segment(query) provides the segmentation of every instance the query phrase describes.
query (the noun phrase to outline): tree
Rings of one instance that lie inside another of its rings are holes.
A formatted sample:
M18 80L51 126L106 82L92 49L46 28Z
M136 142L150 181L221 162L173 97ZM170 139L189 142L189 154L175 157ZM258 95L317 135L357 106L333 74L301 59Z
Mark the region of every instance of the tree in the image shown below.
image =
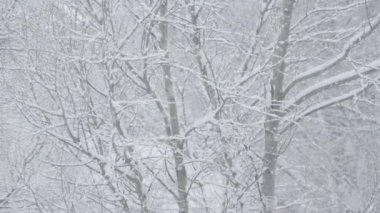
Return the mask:
M1 27L0 49L5 95L17 108L35 134L35 145L44 144L28 166L44 165L36 173L40 181L48 180L52 190L48 192L37 191L39 184L30 183L28 187L34 196L33 211L68 212L225 212L232 211L251 212L312 211L325 206L316 200L326 192L325 202L339 207L329 207L333 211L345 211L351 195L347 189L353 185L343 184L338 175L359 172L359 163L345 164L346 156L354 156L351 145L360 139L360 126L374 122L367 118L348 124L348 116L357 118L375 110L368 102L364 110L357 112L355 99L369 100L369 94L376 94L379 67L378 50L374 47L377 39L380 16L375 14L380 5L377 1L359 0L346 1L244 0L233 1L195 0L172 1L162 0L131 1L123 0L72 0L60 1L8 1L4 8L10 8L2 20ZM372 194L367 193L356 208L364 212L375 208L375 189ZM374 162L364 172L372 177L377 175L374 158L363 160L359 162ZM375 185L376 181L368 179L357 185L357 191ZM350 184L359 175L344 175ZM320 186L333 181L334 191ZM319 174L321 169L329 174L326 178ZM298 189L292 189L288 184L296 184ZM345 131L346 126L352 126L352 131ZM309 142L321 148L317 151ZM336 141L347 141L344 146ZM342 199L337 199L332 195L340 195ZM317 161L321 166L313 168ZM357 150L366 150L362 145ZM297 169L306 165L306 170Z

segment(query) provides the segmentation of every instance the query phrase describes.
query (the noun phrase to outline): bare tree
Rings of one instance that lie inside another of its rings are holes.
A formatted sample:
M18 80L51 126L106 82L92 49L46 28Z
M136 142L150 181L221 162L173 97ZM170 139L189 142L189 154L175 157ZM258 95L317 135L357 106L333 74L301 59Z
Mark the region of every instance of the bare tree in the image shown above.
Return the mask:
M33 0L29 1L6 1L3 5L0 26L0 47L2 87L0 102L16 109L2 108L2 116L15 113L23 117L23 126L32 131L33 157L29 158L28 152L23 152L21 159L30 159L22 171L20 177L33 177L5 193L4 203L22 188L36 212L230 212L306 212L326 208L332 211L344 211L351 209L370 212L376 209L377 189L367 193L355 207L348 205L352 196L351 188L361 192L367 187L377 187L377 173L376 154L367 147L355 144L366 138L360 129L363 125L375 138L372 127L378 120L364 116L376 111L379 72L378 29L380 18L376 11L380 6L378 1L360 0L345 1L243 0L232 1L194 0L173 1L161 0L130 1L126 0L71 0L61 1ZM355 156L355 149L368 154L368 159ZM52 190L45 192L38 189L44 181ZM29 176L25 171L36 166L41 169ZM358 160L353 163L346 163L347 156ZM356 174L359 170L368 175L367 179ZM360 177L366 181L356 181L354 177ZM371 147L378 147L377 140ZM321 170L329 175L323 177Z

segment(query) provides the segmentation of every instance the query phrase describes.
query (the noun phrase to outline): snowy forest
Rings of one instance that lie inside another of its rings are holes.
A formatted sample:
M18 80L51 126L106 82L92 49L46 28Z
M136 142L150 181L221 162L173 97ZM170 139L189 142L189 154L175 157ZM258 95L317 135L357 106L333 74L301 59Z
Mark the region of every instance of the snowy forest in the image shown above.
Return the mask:
M274 213L376 213L380 210L380 0L0 0L0 213Z

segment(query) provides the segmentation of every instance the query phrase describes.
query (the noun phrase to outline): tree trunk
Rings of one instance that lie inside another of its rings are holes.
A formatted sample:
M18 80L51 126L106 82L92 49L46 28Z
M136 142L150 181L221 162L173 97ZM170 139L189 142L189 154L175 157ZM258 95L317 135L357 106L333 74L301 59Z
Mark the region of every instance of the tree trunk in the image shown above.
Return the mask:
M294 0L283 0L281 8L282 12L279 22L280 30L279 34L272 58L272 63L273 69L271 83L271 97L270 104L266 118L265 127L265 137L264 166L265 170L264 170L262 186L262 192L264 204L265 213L273 213L276 208L277 202L275 189L276 185L276 166L278 155L278 145L279 141L278 132L280 113L282 98L283 82L284 78L285 64L284 58L287 52L289 31Z
M188 213L187 186L187 172L185 167L183 163L184 159L184 141L179 139L171 139L174 151L174 157L176 174L177 182L178 200L177 201L179 209L179 213ZM168 136L174 137L179 135L179 128L178 113L174 91L172 78L169 64L165 63L162 66L164 73L164 81L165 93L167 98L169 111L170 123L170 135ZM160 48L166 52L168 48L168 22L161 20L159 25L161 34L160 43ZM160 7L160 15L163 20L167 14L167 0L162 0ZM166 58L168 58L168 54L166 53Z

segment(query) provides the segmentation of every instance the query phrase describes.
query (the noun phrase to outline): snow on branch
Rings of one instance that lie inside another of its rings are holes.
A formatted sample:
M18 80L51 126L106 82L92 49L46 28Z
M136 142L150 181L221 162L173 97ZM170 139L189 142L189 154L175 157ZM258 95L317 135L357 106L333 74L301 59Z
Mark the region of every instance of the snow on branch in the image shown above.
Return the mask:
M294 100L291 105L291 108L298 105L304 101L305 99L309 98L314 95L333 86L340 84L345 83L349 81L354 80L358 78L362 75L367 75L369 74L380 70L380 59L368 64L369 65L358 70L353 70L342 73L329 78L322 81L307 88L303 90L299 93L294 96Z
M339 53L336 57L322 64L315 66L308 70L300 74L293 79L285 88L283 93L285 97L292 88L298 84L298 83L306 80L316 76L325 71L333 67L345 59L350 52L354 47L358 43L368 37L380 24L380 14L371 20L371 25L368 25L368 21L362 24L362 27L359 27L358 31L344 46L343 51ZM362 29L360 28L365 27Z

